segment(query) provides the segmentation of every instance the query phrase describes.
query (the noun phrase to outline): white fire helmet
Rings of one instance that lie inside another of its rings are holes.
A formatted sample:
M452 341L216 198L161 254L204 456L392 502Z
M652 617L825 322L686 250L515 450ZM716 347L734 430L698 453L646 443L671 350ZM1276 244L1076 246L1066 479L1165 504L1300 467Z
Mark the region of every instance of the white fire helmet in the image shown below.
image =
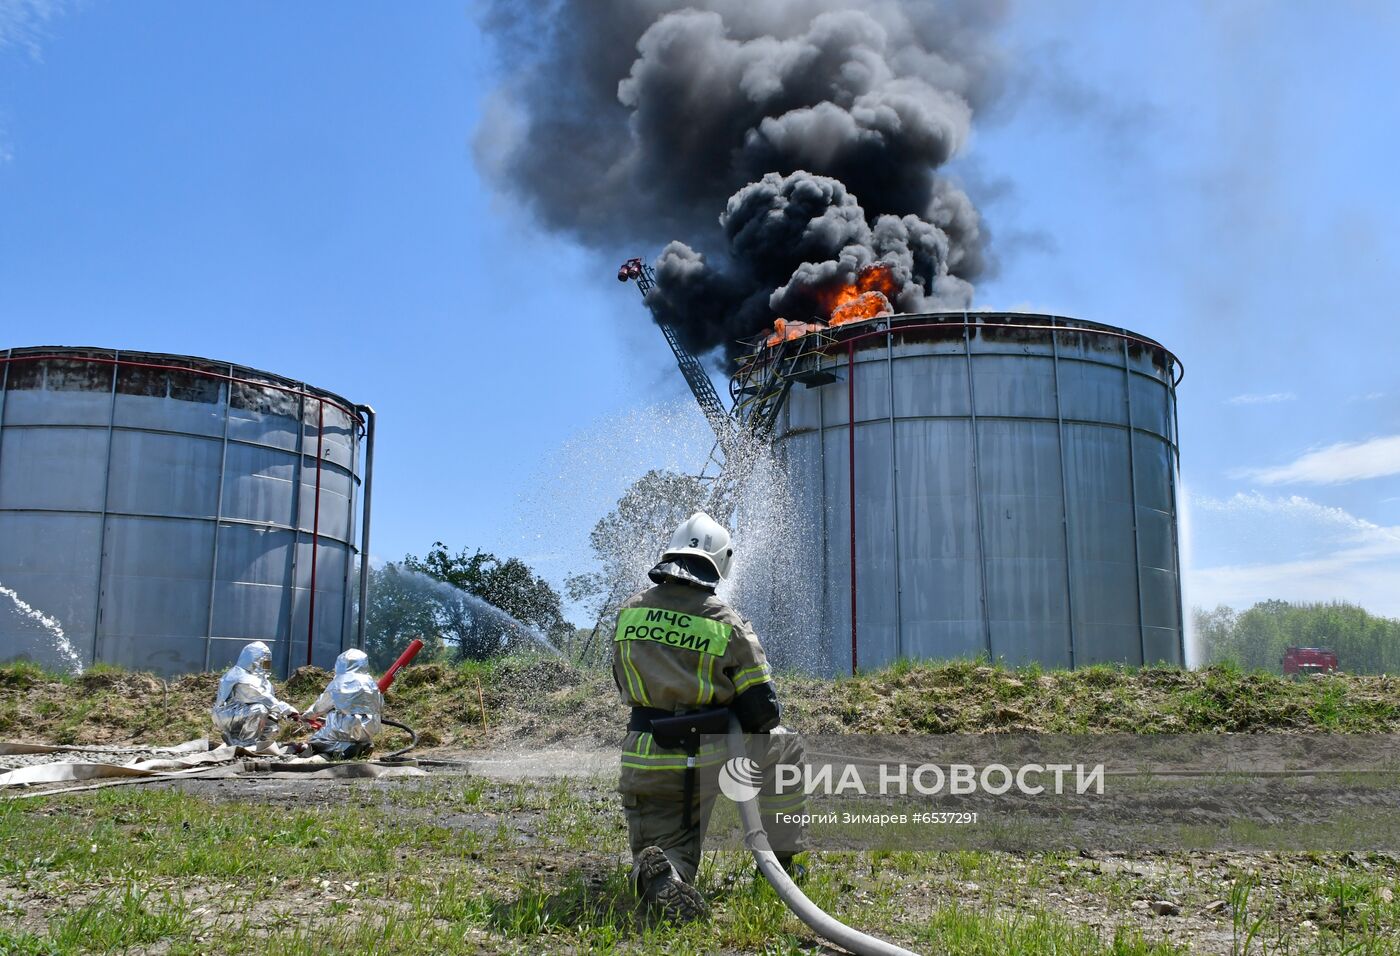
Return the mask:
M704 512L697 512L678 526L672 536L670 544L662 556L663 561L679 555L694 555L705 559L713 566L721 578L726 578L730 570L734 553L729 532L713 518Z

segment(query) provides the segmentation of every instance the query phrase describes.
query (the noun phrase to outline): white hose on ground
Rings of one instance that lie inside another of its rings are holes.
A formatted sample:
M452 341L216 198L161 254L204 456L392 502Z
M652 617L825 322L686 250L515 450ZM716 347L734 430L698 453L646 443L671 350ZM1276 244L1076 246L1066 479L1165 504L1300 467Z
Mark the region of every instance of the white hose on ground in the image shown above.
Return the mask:
M850 927L824 912L811 901L786 873L770 847L755 799L737 804L745 834L745 843L753 855L760 871L772 886L787 907L819 936L844 948L857 956L919 956L913 952ZM737 717L731 713L729 720L728 745L731 758L737 759L745 757L747 753L743 731Z

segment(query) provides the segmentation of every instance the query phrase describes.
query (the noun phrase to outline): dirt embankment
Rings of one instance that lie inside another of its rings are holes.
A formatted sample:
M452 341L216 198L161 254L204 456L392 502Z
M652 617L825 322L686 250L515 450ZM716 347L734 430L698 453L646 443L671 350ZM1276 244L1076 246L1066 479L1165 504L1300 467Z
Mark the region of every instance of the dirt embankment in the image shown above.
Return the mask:
M1037 732L1053 733L1334 732L1373 733L1400 732L1400 678L1336 675L1298 682L1219 667L1205 670L1090 668L1073 672L1007 669L964 662L900 666L856 678L826 679L787 674L777 678L788 724L808 733L944 733ZM386 713L416 727L425 746L478 747L528 741L539 744L581 740L607 745L620 739L626 717L608 672L575 668L557 659L509 658L482 664L427 664L406 669L387 695ZM218 674L201 674L165 681L148 674L102 668L77 678L58 678L23 664L0 667L0 738L76 744L172 743L206 734ZM278 690L294 706L307 707L330 677L318 668L299 668Z
M1205 733L1312 732L1379 733L1400 731L1400 678L1338 674L1302 681L1220 667L1191 671L1174 668L1121 669L1096 666L1075 671L1012 670L961 661L936 665L909 665L835 682L797 678L782 682L797 725L805 732L952 733L1018 732L1075 734L1090 733Z

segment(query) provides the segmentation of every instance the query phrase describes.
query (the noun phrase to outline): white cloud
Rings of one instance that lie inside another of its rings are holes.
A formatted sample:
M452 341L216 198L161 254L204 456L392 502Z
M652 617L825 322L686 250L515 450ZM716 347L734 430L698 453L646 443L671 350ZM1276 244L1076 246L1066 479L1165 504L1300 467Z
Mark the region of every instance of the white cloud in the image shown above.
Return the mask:
M13 47L23 48L31 57L38 59L40 52L40 43L44 36L46 24L64 12L67 0L0 0L0 51Z
M1291 392L1278 392L1265 394L1249 393L1234 396L1226 400L1226 404L1241 405L1272 404L1293 401L1297 398L1296 394Z
M1270 598L1297 601L1347 600L1386 616L1400 617L1400 527L1384 527L1354 516L1343 509L1326 506L1300 496L1270 498L1255 492L1226 499L1194 498L1191 502L1196 539L1204 544L1192 556L1188 587L1193 605L1207 607L1226 604L1240 609Z
M68 0L0 0L0 56L11 48L23 50L32 60L40 60L42 42L46 37L46 27L49 22L62 14L68 4ZM0 165L11 162L15 156L9 139L4 115L0 113Z
M1400 435L1376 438L1356 443L1340 443L1311 451L1285 465L1265 468L1235 470L1230 476L1267 484L1335 484L1400 474Z

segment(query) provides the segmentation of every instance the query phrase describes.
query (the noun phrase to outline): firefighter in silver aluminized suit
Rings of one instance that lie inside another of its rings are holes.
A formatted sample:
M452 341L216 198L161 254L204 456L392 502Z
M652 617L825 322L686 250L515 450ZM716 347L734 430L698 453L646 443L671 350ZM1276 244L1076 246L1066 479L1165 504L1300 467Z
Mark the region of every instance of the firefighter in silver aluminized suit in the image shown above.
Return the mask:
M293 707L277 698L270 679L271 652L265 643L258 641L249 644L242 650L235 665L226 672L219 685L215 704L211 711L214 723L226 744L258 749L269 747L277 733L279 719L299 716Z
M314 704L302 714L304 718L325 716L325 724L312 736L310 744L313 751L334 759L350 759L368 754L372 748L374 735L380 731L383 697L375 680L370 674L367 655L359 649L351 649L340 654L335 663L335 676Z

